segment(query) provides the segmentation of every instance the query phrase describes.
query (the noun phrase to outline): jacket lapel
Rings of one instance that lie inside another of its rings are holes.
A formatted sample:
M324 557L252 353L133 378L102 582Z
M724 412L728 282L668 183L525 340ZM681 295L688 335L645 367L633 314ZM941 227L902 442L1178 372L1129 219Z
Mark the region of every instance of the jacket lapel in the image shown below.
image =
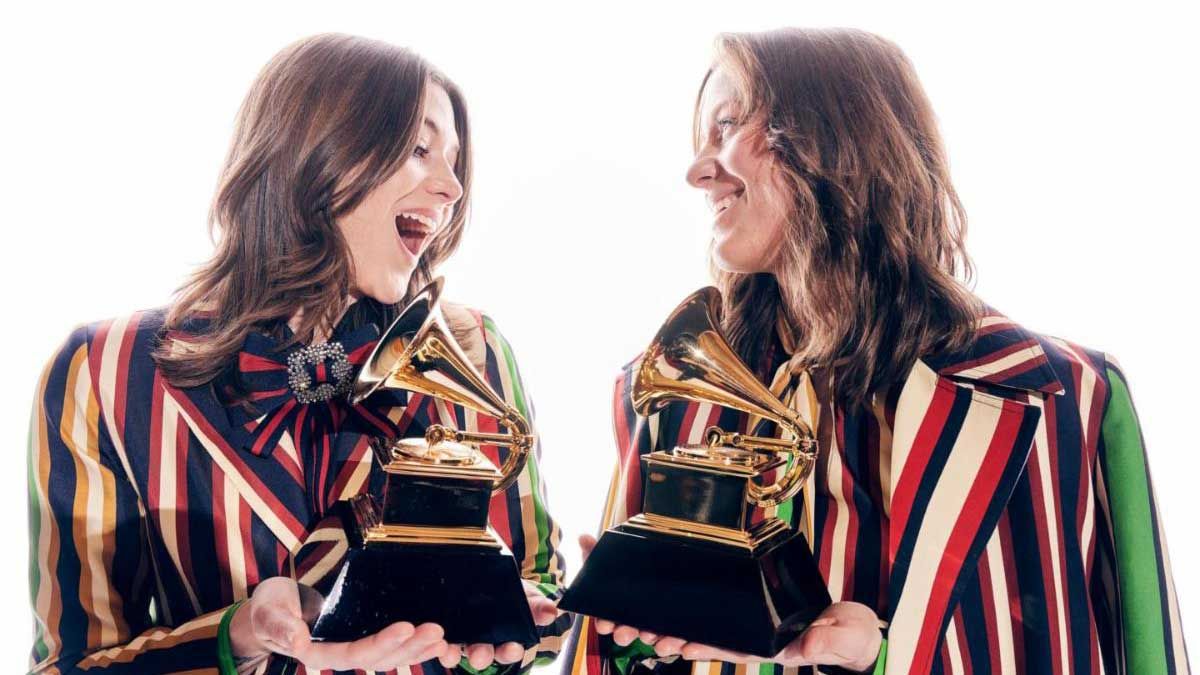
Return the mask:
M982 321L972 345L957 354L938 354L917 362L904 383L896 411L890 475L889 517L891 574L889 585L891 614L886 672L890 675L905 673L928 673L960 593L1005 508L1028 457L1041 415L1040 397L1064 392L1036 337L992 310Z
M226 412L210 386L179 389L162 380L164 391L164 412L175 409L204 449L229 480L242 498L289 551L295 551L306 534L307 507L303 480L297 482L296 477L284 464L292 460L290 452L281 453L280 457L259 457L232 446L227 439L231 437L232 427Z

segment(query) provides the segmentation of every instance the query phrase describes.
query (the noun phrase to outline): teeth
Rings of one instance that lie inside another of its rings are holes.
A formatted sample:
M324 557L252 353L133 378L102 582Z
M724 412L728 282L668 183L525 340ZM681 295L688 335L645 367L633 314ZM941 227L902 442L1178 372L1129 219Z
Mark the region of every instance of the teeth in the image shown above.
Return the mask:
M431 230L436 229L437 223L433 219L418 213L404 212L400 214L400 216L420 222Z
M717 202L713 203L713 210L718 213L729 207L740 195L740 193L737 193L728 195Z

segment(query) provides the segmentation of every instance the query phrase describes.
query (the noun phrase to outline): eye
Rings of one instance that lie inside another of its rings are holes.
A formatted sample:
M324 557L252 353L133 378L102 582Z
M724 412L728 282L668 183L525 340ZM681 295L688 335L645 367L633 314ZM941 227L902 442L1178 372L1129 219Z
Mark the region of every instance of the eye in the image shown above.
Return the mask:
M414 148L413 153L414 156L420 159L426 158L429 154L429 149L426 145L418 143Z
M724 137L728 130L738 125L738 120L731 117L726 117L717 120L715 124L716 129L719 136Z

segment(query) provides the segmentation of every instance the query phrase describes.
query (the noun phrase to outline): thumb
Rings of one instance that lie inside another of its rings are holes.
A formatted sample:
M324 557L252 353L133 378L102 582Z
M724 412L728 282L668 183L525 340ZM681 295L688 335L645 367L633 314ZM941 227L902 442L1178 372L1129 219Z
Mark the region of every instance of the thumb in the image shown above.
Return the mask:
M586 561L597 542L597 540L595 536L588 534L583 534L579 536L578 540L581 551L582 560Z
M265 603L259 607L255 607L251 615L253 633L257 639L271 651L288 655L293 655L304 649L310 640L310 636L307 624L300 618L298 609L282 603Z

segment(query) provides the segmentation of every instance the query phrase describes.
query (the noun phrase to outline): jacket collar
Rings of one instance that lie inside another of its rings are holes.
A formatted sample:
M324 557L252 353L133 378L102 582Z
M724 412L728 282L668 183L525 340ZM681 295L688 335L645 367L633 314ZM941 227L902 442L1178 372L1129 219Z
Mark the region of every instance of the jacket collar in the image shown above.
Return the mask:
M980 382L1015 390L1032 391L1055 395L1062 394L1065 390L1055 371L1049 362L1037 336L989 306L985 306L985 312L971 341L965 349L927 356L923 360L938 374L955 380Z

